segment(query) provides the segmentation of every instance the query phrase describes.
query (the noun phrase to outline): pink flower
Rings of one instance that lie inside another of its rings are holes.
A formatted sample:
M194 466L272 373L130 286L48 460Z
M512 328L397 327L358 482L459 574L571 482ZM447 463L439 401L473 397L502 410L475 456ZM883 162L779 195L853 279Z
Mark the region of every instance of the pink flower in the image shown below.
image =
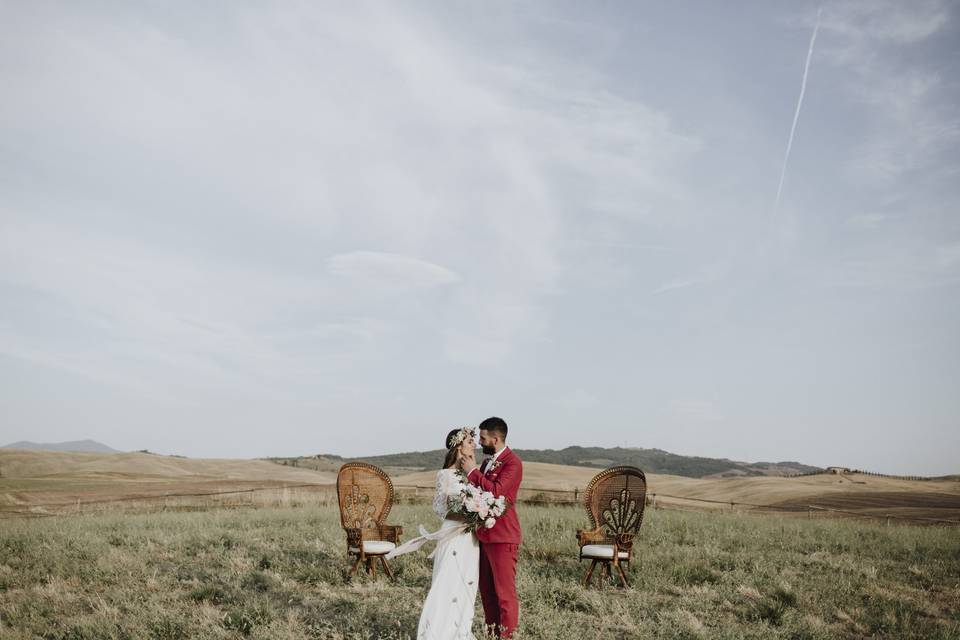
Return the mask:
M491 528L496 524L496 520L494 518L490 517L485 520L484 525L487 529Z
M481 499L477 496L469 496L465 502L466 509L473 513L479 513L483 504Z

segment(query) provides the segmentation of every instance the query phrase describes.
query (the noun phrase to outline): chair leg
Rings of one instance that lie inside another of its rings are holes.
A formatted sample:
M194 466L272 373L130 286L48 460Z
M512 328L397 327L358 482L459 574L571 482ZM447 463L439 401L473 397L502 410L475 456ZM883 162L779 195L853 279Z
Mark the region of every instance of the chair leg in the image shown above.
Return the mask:
M629 586L623 567L622 563L617 563L616 567L619 574L620 581L623 588L627 588Z
M368 572L372 578L376 578L376 568L375 559L367 557L367 562Z
M361 562L360 556L357 557L353 565L348 574L349 579L350 577L351 579L358 569Z
M387 562L384 556L380 556L380 561L383 565L383 569L390 579L394 579L394 575Z
M584 587L589 586L595 568L597 564L597 560L592 560L592 562L586 573L583 583Z

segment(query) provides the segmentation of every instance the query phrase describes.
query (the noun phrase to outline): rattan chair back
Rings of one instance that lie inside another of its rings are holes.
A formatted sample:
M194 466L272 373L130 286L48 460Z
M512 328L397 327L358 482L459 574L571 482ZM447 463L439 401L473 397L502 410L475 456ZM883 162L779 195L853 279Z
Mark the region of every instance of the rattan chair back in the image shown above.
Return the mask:
M337 489L342 527L346 529L354 528L365 529L374 528L384 523L392 507L394 495L394 488L388 475L378 467L366 463L352 462L342 465L337 478Z
M642 523L647 485L644 473L640 469L630 466L617 466L603 471L594 477L585 489L584 504L593 528L602 528L605 534L612 536L619 534L636 534Z

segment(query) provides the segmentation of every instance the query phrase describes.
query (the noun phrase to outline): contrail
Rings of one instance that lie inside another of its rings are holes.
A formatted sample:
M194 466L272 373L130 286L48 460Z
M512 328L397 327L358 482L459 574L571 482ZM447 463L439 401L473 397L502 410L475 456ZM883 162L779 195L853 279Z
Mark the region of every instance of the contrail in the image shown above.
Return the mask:
M774 216L778 211L789 158L805 92L810 65L816 39L820 24L822 7L818 8L816 23L809 45L802 81L800 92L789 135L784 159L774 207Z

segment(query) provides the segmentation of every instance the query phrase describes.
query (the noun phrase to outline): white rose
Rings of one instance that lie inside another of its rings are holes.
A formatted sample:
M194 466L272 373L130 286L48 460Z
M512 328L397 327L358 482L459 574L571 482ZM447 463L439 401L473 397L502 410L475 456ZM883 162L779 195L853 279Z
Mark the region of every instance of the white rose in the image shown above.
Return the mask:
M464 502L464 506L468 512L475 513L479 512L479 506L478 502L475 497L469 497Z
M492 518L487 518L484 523L484 525L487 529L491 528L495 525L496 521L495 519L491 517Z

